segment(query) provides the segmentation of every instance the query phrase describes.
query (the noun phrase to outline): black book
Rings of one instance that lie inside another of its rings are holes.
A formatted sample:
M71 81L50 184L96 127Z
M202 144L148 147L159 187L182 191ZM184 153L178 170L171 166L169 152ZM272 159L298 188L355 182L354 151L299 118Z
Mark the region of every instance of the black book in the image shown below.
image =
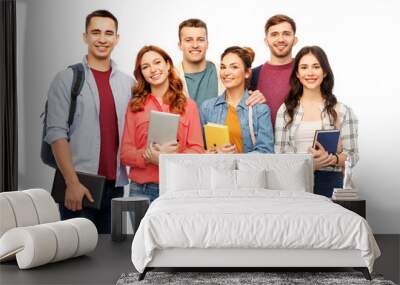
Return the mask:
M82 208L90 208L99 209L101 208L103 193L105 188L105 184L106 178L102 176L80 172L76 172L79 180L81 184L87 188L90 192L95 202L90 202L84 195ZM65 194L66 186L64 178L59 169L56 169L51 194L55 201L55 202L64 204L65 198Z

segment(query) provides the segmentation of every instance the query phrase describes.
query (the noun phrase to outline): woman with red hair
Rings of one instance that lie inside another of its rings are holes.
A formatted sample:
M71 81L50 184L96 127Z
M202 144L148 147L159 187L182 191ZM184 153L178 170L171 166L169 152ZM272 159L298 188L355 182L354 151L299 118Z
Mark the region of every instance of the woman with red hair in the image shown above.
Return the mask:
M199 113L195 102L185 95L183 91L183 85L174 68L171 57L161 48L154 46L144 46L139 52L136 59L134 74L137 81L132 91L132 97L125 115L125 123L121 146L121 160L123 164L130 167L129 176L131 181L130 188L130 196L138 195L149 197L151 202L159 196L159 155L163 153L203 153L204 151ZM150 114L151 110L179 114L180 118L176 142L167 143L162 145L156 144L147 146L147 138Z

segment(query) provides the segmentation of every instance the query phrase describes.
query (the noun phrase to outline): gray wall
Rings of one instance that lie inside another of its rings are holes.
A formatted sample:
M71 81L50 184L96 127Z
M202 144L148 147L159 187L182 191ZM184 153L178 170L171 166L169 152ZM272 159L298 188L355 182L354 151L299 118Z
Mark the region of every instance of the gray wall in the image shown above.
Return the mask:
M400 65L398 29L400 25L398 1L345 1L346 5L338 4L334 1L260 1L254 0L233 2L229 0L212 1L156 0L150 2L143 0L127 1L53 0L17 1L18 35L18 92L19 114L19 184L21 189L36 187L50 188L52 171L41 163L39 156L41 129L40 115L43 109L48 87L56 72L73 63L80 61L86 50L82 40L85 15L96 9L105 8L113 12L120 21L120 42L112 56L126 73L132 74L136 53L145 44L156 44L167 50L177 62L180 58L177 42L177 26L183 20L190 17L199 17L207 22L209 30L209 57L217 60L224 48L232 44L251 46L257 54L255 64L262 64L269 56L263 42L263 27L267 18L276 13L285 13L294 18L298 26L299 43L294 51L305 45L317 44L323 47L329 56L336 79L335 93L340 101L351 106L358 116L360 123L360 135L359 140L361 160L354 170L355 184L360 189L362 198L366 198L368 220L375 233L400 233L400 177L397 170L400 160L398 149L400 145L399 131L400 113L398 109L400 89L398 69Z

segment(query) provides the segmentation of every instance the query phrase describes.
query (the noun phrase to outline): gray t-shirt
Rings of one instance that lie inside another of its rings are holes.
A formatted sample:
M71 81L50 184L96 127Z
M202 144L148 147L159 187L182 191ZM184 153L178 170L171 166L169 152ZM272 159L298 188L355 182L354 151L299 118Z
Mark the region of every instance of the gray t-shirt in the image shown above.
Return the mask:
M207 61L206 69L204 71L195 73L185 73L185 78L188 90L190 96L197 104L200 107L203 102L208 99L218 96L218 78L217 71L215 65L211 62Z

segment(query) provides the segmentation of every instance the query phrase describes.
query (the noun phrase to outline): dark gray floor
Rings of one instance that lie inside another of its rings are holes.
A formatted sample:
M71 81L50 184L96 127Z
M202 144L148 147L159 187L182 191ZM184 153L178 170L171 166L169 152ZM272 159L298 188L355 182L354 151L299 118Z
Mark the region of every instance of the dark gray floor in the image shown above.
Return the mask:
M0 285L17 284L115 284L121 274L125 272L132 272L134 269L130 259L130 249L132 237L121 243L115 243L111 241L110 236L106 235L100 235L99 239L99 243L96 250L87 256L84 256L28 270L19 270L17 266L16 262L5 263L0 265ZM398 283L400 278L400 235L377 235L375 236L383 255L375 262L374 272L384 274L385 279L388 279Z
M96 250L91 253L87 256L83 256L27 270L19 270L16 262L9 262L0 265L0 285L17 284L115 284L122 273L135 271L130 256L132 237L122 242L115 243L111 241L110 235L99 235L99 241Z
M397 284L400 284L400 235L375 235L375 238L378 244L381 251L381 257L377 259L374 265L374 271L380 273L384 275L385 279L391 280Z

